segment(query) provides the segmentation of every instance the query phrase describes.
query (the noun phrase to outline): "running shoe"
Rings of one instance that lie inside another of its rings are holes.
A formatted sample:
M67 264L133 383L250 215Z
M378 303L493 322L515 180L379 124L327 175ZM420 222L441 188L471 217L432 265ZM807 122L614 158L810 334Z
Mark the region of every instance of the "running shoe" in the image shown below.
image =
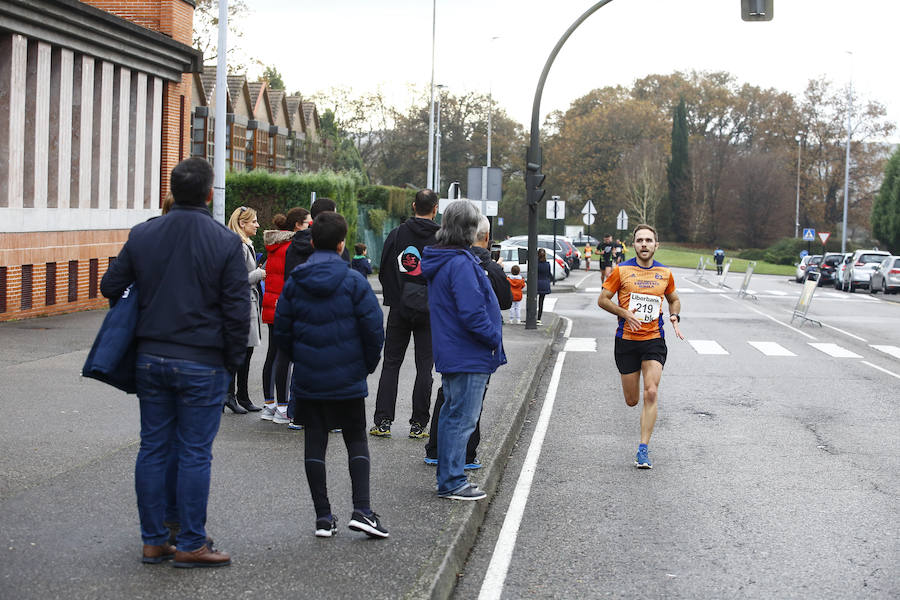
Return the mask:
M387 419L383 419L379 424L375 425L369 430L369 434L373 436L389 438L391 437L391 421Z
M291 422L291 419L287 415L287 406L283 409L279 408L281 407L276 408L275 412L271 421L276 424L286 424Z
M482 468L482 465L479 459L475 458L474 460L465 464L464 470L477 470Z
M486 492L471 484L466 484L463 488L452 493L442 494L438 493L438 497L455 500L470 501L480 500L486 497Z
M418 423L414 422L410 425L409 438L416 439L420 439L429 437L429 433L425 431L424 427Z
M260 419L265 420L272 421L276 411L274 404L268 404L264 404L264 405L260 414Z
M385 538L389 537L389 533L384 527L380 520L380 516L371 511L368 515L360 511L354 510L351 519L347 525L351 530L363 532L371 538Z
M425 464L433 466L435 466L438 464L438 460L439 459L426 456L424 459Z
M300 431L304 429L303 425L299 423L296 423L292 420L288 425L288 429L295 431Z
M318 518L316 521L316 527L315 536L323 538L330 537L336 534L337 520L332 514L327 518Z
M640 445L635 458L635 465L637 468L648 469L652 469L652 465L649 456L649 451L647 445Z

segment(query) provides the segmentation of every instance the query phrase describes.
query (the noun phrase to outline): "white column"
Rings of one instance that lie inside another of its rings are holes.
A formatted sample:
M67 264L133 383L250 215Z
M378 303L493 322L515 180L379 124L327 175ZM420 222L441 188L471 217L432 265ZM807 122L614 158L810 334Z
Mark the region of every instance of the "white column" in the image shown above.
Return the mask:
M144 186L146 143L147 101L147 75L138 71L136 82L135 132L134 155L134 168L133 175L134 179L133 204L133 209L142 209L144 205Z
M118 121L117 175L116 179L117 187L115 195L115 200L112 204L112 208L125 209L127 205L129 170L129 144L131 105L131 71L123 66L120 70L119 86Z
M144 208L155 208L159 205L160 188L162 112L164 84L161 78L155 77L153 81L152 114L151 149L151 156L149 172L150 184L149 204ZM179 114L179 119L184 116Z
M72 142L72 128L74 56L73 51L61 48L60 53L59 80L59 96L57 154L58 159L55 165L50 166L56 170L57 209L70 209L70 174L72 170L72 156L71 152Z
M99 151L97 155L99 160L98 169L99 179L97 189L97 205L99 209L110 209L112 137L113 87L114 77L114 64L107 62L103 62L101 67L100 110L99 138L95 145Z
M20 210L23 206L24 182L25 106L27 59L27 38L14 33L11 37L10 67L8 83L9 107L8 138L7 207Z
M80 134L79 141L77 202L79 209L89 209L91 205L92 148L93 144L93 93L94 71L94 58L87 56L81 56L81 65L80 110Z
M49 164L50 111L51 69L51 45L39 41L37 45L37 74L35 108L35 133L33 143L35 160L34 164L33 205L35 209L47 208Z

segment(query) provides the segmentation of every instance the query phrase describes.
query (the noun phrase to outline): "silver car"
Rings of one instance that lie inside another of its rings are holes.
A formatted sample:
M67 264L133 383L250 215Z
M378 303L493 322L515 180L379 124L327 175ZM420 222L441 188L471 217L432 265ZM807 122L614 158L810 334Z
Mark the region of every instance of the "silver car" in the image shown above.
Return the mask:
M890 252L874 250L856 250L844 270L842 284L842 290L853 293L858 287L868 288L874 268L887 258L891 256Z
M796 265L795 278L795 282L802 283L805 279L806 269L811 260L813 264L817 264L816 261L821 261L823 255L810 255L808 254L801 259L800 263Z
M876 293L881 291L887 294L896 294L900 289L900 256L890 256L884 260L878 265L873 270L870 283L870 293Z

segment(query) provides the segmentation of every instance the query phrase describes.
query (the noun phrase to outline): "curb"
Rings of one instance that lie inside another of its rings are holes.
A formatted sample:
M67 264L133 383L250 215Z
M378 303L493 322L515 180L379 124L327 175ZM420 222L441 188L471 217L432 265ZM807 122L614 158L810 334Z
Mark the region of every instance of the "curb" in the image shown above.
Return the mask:
M489 496L484 501L455 503L451 508L447 527L440 532L432 553L426 560L413 586L403 597L409 599L445 600L453 593L458 576L474 544L513 447L521 432L530 404L543 374L542 367L552 353L554 343L562 328L564 321L554 314L554 320L546 329L551 333L543 352L534 359L528 367L532 373L532 377L520 379L512 396L513 400L506 403L498 421L511 423L497 446L492 448L488 459L485 463L485 475L482 487Z

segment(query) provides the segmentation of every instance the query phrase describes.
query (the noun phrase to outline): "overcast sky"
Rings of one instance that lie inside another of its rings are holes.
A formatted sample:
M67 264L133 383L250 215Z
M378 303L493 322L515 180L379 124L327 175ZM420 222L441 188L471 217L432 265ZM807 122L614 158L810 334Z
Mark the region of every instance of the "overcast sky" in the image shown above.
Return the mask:
M558 55L546 84L541 105L541 121L551 110L564 109L575 99L597 87L630 83L646 74L696 70L723 70L733 73L739 81L800 95L809 79L825 75L841 88L851 78L860 98L877 100L887 106L890 119L900 127L900 79L897 75L895 48L900 15L899 0L776 0L773 22L745 23L740 18L740 0L613 0L583 23ZM432 0L247 0L252 15L240 25L246 34L242 44L249 53L281 71L288 90L311 95L337 85L361 94L381 87L398 106L409 105L408 85L427 86L431 78ZM437 0L437 27L435 57L435 83L446 84L452 93L491 90L496 103L528 128L538 76L553 46L574 20L595 3L591 0Z

